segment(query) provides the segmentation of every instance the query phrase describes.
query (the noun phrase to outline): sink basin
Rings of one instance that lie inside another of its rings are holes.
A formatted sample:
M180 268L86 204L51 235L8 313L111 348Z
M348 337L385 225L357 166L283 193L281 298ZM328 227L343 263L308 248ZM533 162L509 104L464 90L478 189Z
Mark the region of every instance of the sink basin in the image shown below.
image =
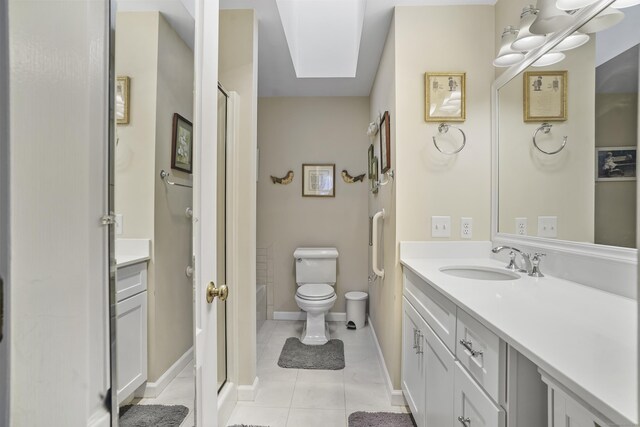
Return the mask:
M440 268L440 271L446 274L454 276L468 279L497 281L498 280L515 280L520 278L519 274L503 269L489 267L475 266L448 266Z

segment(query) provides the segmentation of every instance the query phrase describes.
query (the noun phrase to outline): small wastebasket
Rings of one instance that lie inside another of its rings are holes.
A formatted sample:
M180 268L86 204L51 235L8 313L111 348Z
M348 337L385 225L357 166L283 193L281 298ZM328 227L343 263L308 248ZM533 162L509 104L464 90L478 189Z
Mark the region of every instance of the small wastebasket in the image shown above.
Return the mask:
M347 328L352 329L357 329L361 328L365 325L366 313L366 306L368 294L364 292L354 291L345 293L346 305L346 312Z

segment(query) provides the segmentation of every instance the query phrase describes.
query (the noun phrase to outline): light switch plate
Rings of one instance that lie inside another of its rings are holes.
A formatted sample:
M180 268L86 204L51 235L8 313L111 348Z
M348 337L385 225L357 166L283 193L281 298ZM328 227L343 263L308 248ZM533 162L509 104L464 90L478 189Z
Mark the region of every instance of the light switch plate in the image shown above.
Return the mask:
M525 217L521 217L519 218L515 218L515 226L516 234L518 235L525 236L528 234L527 227L527 218Z
M557 216L538 216L538 237L544 237L557 238Z
M432 229L431 236L434 237L451 237L451 216L432 216L431 221L431 231Z
M470 217L462 217L461 220L461 231L460 229L461 238L466 239L472 239L473 219Z
M121 214L116 214L115 217L115 234L118 235L122 235L123 231L123 215Z

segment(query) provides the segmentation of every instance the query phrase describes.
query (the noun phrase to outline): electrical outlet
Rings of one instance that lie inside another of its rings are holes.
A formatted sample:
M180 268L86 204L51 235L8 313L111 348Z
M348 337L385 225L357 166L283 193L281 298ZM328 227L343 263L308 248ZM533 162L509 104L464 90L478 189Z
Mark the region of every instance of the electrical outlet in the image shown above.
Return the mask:
M121 214L116 214L115 217L115 234L118 235L122 235L123 231L123 215Z
M450 237L451 233L451 220L450 216L432 216L431 221L432 237Z
M471 239L472 237L473 219L469 217L462 217L461 220L461 238L466 239Z
M538 237L544 237L557 238L557 216L538 216Z
M523 217L519 218L515 218L515 226L516 234L518 235L525 236L528 234L527 229L527 219L526 217Z

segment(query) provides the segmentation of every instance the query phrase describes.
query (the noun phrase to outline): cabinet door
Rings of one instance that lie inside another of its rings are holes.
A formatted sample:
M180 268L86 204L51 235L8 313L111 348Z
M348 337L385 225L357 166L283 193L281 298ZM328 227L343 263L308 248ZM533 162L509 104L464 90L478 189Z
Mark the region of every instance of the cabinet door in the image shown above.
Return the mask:
M430 327L426 325L421 329L424 337L423 354L425 378L426 383L425 410L426 427L451 427L456 425L454 414L454 382L455 360L453 355Z
M421 321L420 317L412 306L403 298L403 323L402 327L403 331L402 358L402 388L405 396L418 427L424 427L425 380L423 360L419 345Z
M117 394L118 404L127 398L141 385L147 380L147 292L145 291L119 302L116 307L117 315L117 355L118 389Z
M454 416L459 426L470 427L505 427L505 415L503 409L498 407L466 371L459 362L455 362Z
M584 407L560 390L551 388L549 391L553 404L552 408L553 412L551 418L553 423L548 427L607 427L611 424L597 417Z

